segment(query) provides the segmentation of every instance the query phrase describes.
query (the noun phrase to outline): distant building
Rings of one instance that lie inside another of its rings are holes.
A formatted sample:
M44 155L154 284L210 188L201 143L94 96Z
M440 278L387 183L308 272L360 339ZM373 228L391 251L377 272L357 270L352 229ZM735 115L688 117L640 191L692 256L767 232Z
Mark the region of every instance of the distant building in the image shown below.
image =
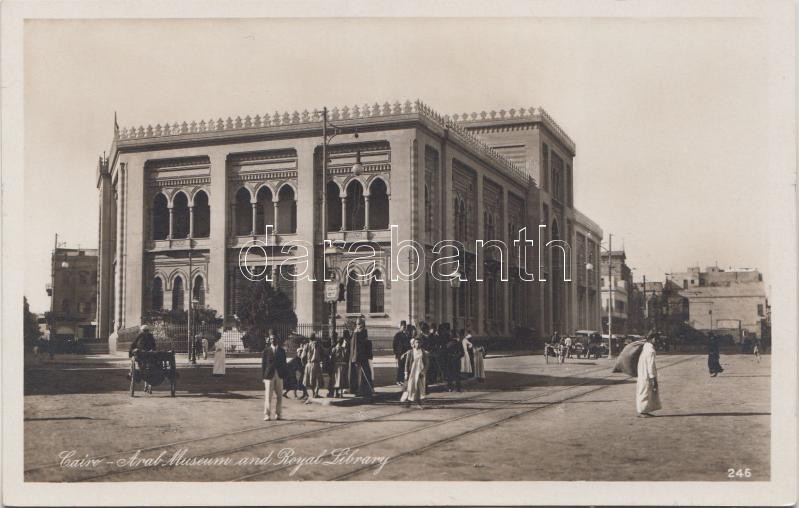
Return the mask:
M601 256L600 277L602 307L603 311L602 318L603 333L608 333L608 312L609 304L612 311L612 333L617 334L624 334L631 333L628 329L629 307L632 290L632 272L626 264L626 255L624 251L613 251L611 252L603 252Z
M687 272L670 274L670 279L677 285L682 287L680 294L689 300L688 324L698 330L707 332L712 331L729 334L739 341L744 331L762 338L769 321L769 308L765 286L762 275L759 271L752 269L736 269L725 271L716 267L710 267L703 272L691 267Z
M628 332L642 334L647 333L652 326L651 322L654 310L653 303L659 301L664 289L664 283L659 281L634 282L632 289L632 293L629 298L628 325Z
M95 324L97 293L97 275L98 255L96 249L77 249L56 247L52 253L51 264L51 282L47 284L46 289L51 301L47 320L51 335L64 338L89 339L95 338Z

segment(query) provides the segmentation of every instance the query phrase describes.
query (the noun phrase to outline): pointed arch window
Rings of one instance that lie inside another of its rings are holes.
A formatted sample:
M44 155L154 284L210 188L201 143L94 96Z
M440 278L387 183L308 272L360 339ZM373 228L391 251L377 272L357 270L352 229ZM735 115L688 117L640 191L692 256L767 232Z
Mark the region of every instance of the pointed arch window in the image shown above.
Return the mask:
M173 238L180 239L188 238L190 225L190 214L188 204L188 198L184 192L178 192L173 199Z
M341 212L342 206L339 187L335 182L329 181L326 186L326 201L327 225L328 231L338 231L342 229L342 214Z
M173 282L172 289L172 310L183 311L185 310L184 299L185 299L184 290L184 284L182 276L177 276Z
M369 225L370 229L388 229L389 225L389 203L388 190L386 184L381 178L377 178L370 184L369 201Z
M152 240L163 240L167 238L169 231L169 213L167 199L163 194L157 193L153 199L151 214Z
M354 272L350 272L347 283L346 292L346 305L347 313L361 313L361 308L360 303L361 289L360 282L356 279L356 275Z
M297 223L297 212L295 192L290 185L285 185L278 191L278 205L276 221L277 225L277 232L287 234L296 233Z
M252 208L250 200L251 196L249 191L246 188L242 187L237 192L235 196L235 214L234 218L235 222L235 234L238 236L242 236L251 234L252 228Z
M384 282L382 280L382 276L379 270L375 270L370 283L370 313L381 313L385 312L384 296L385 292Z
M347 200L346 204L347 210L347 230L362 230L365 226L365 201L363 193L363 187L359 181L353 180L347 187Z
M151 309L154 311L159 311L163 309L163 282L160 277L156 277L153 281L151 292Z
M194 196L193 213L193 238L208 238L210 235L210 212L209 199L207 193L201 190Z
M193 293L192 298L193 301L197 300L197 304L201 307L205 307L205 292L204 279L200 275L196 275L192 288Z
M259 189L256 196L257 201L256 208L256 234L265 234L266 230L266 225L272 225L271 232L276 233L274 215L274 207L272 191L268 187L264 186Z

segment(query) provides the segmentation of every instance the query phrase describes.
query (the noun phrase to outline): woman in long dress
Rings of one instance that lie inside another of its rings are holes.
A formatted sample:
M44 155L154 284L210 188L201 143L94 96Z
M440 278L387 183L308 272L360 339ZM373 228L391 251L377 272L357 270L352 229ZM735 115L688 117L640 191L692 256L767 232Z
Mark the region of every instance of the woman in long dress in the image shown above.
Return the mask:
M474 375L478 382L482 382L485 378L484 362L485 350L482 346L477 348L473 349L474 353Z
M215 341L214 346L214 353L213 376L221 376L225 375L225 371L226 355L223 340L220 338Z
M313 397L319 398L319 389L322 383L322 369L321 365L323 358L323 353L321 345L313 332L310 337L310 341L304 349L305 371L303 384L312 391ZM309 398L305 403L311 403Z
M334 379L333 384L335 398L336 397L340 398L344 389L347 388L347 379L349 372L349 353L347 343L343 335L333 349L332 355L333 365L333 375Z
M421 402L426 396L426 374L429 364L429 354L421 348L420 342L417 338L411 341L411 350L405 353L405 390L402 397L402 401L412 402L416 402L417 407L421 409Z
M637 370L636 397L636 408L638 417L648 417L655 416L650 413L661 408L661 404L657 379L657 372L655 360L656 354L655 349L652 343L652 336L648 336L643 346L638 362Z
M471 336L471 332L466 334L462 329L459 334L461 338L461 344L463 348L464 355L461 359L461 365L460 372L468 377L471 377L473 373L472 361L471 356L474 349L473 345L470 340Z

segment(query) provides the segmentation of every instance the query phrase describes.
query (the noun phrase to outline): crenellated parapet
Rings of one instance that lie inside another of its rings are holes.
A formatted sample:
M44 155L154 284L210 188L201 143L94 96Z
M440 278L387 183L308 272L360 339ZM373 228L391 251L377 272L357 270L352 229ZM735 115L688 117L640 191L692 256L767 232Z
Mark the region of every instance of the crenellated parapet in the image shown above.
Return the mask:
M376 103L332 108L328 112L328 118L331 122L398 117L414 115L426 119L444 129L448 129L454 139L491 160L504 174L525 186L534 185L534 179L525 170L509 160L458 124L458 116L452 117L442 115L418 99L414 101ZM177 123L179 122L124 128L118 131L118 141L123 142L137 140L150 140L170 138L209 133L229 133L234 134L259 129L266 129L286 127L300 127L319 128L322 121L322 111L317 108L312 111L275 112L242 117L241 116Z
M260 115L231 118L231 117L179 123L178 122L126 128L122 129L119 134L119 140L125 140L155 138L210 132L239 131L243 130L318 123L322 122L322 111L317 108L312 111L305 110L301 112L277 111ZM418 108L417 102L407 101L403 103L398 102L381 104L377 103L358 106L340 108L336 107L329 110L329 121L352 120L392 116L416 113Z
M573 154L576 150L576 146L574 142L568 135L548 113L541 107L518 108L512 108L508 110L502 109L498 111L494 110L487 112L486 111L457 114L451 115L454 121L464 125L483 123L494 123L524 121L544 124Z

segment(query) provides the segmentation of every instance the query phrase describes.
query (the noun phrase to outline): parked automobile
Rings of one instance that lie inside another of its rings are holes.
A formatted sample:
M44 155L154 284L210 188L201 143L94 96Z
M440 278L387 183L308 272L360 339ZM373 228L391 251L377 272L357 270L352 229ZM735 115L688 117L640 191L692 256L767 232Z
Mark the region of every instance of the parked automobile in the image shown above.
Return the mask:
M571 334L572 342L572 354L578 358L587 357L589 356L591 349L592 337L596 342L596 337L600 336L597 331L591 330L576 330L572 336Z

